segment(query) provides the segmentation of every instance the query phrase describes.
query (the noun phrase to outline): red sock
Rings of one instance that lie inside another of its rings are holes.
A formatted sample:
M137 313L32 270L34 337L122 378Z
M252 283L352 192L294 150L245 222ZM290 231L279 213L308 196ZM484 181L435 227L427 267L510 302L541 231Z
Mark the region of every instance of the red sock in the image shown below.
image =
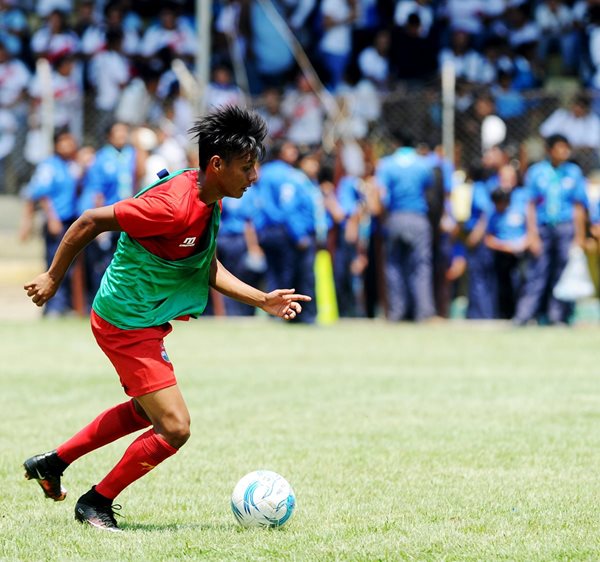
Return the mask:
M110 499L114 499L124 488L147 473L167 458L179 451L170 445L161 437L156 434L153 428L138 437L129 447L122 458L103 480L95 488L98 493Z
M133 400L126 402L110 408L99 415L89 424L70 439L57 448L58 457L69 464L89 452L103 446L131 433L149 426L150 422L141 416L135 409Z

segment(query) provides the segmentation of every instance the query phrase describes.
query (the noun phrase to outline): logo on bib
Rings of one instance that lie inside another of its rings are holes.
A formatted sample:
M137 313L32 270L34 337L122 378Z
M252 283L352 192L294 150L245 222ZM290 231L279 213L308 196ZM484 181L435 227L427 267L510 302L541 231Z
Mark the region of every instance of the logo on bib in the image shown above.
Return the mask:
M188 237L182 242L184 243L179 244L179 247L192 247L195 245L196 241L196 237Z

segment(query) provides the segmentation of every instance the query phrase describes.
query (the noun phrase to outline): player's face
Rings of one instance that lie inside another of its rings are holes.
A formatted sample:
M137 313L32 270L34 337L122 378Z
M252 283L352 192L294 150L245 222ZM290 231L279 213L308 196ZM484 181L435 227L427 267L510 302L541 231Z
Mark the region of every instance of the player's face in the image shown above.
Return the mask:
M223 195L229 197L240 198L251 185L257 180L258 176L256 164L256 159L251 155L245 155L245 156L233 158L228 162L222 161L223 168L221 172Z

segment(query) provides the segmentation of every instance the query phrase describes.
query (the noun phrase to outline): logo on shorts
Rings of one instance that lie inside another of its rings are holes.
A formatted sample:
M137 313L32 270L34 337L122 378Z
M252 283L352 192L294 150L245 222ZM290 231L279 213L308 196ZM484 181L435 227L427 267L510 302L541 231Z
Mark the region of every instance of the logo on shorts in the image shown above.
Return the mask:
M165 346L161 346L161 356L164 361L170 363L170 360L167 353L165 348L163 347Z
M196 241L196 237L188 237L184 239L183 243L180 244L179 247L192 247L195 245Z

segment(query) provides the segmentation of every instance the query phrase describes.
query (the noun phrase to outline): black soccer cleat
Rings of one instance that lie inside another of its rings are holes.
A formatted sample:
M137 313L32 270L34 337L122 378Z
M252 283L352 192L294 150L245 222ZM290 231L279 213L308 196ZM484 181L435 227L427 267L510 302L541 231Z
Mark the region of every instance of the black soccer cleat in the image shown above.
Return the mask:
M68 465L58 457L56 450L42 454L36 455L26 460L23 464L25 471L25 478L31 480L36 480L43 490L46 497L58 501L62 501L66 498L67 490L61 486L61 477L64 470Z
M119 528L115 519L115 510L121 510L121 505L111 505L111 500L105 498L96 492L95 487L80 497L75 506L75 519L83 524L86 524L97 529L114 532L123 532Z

